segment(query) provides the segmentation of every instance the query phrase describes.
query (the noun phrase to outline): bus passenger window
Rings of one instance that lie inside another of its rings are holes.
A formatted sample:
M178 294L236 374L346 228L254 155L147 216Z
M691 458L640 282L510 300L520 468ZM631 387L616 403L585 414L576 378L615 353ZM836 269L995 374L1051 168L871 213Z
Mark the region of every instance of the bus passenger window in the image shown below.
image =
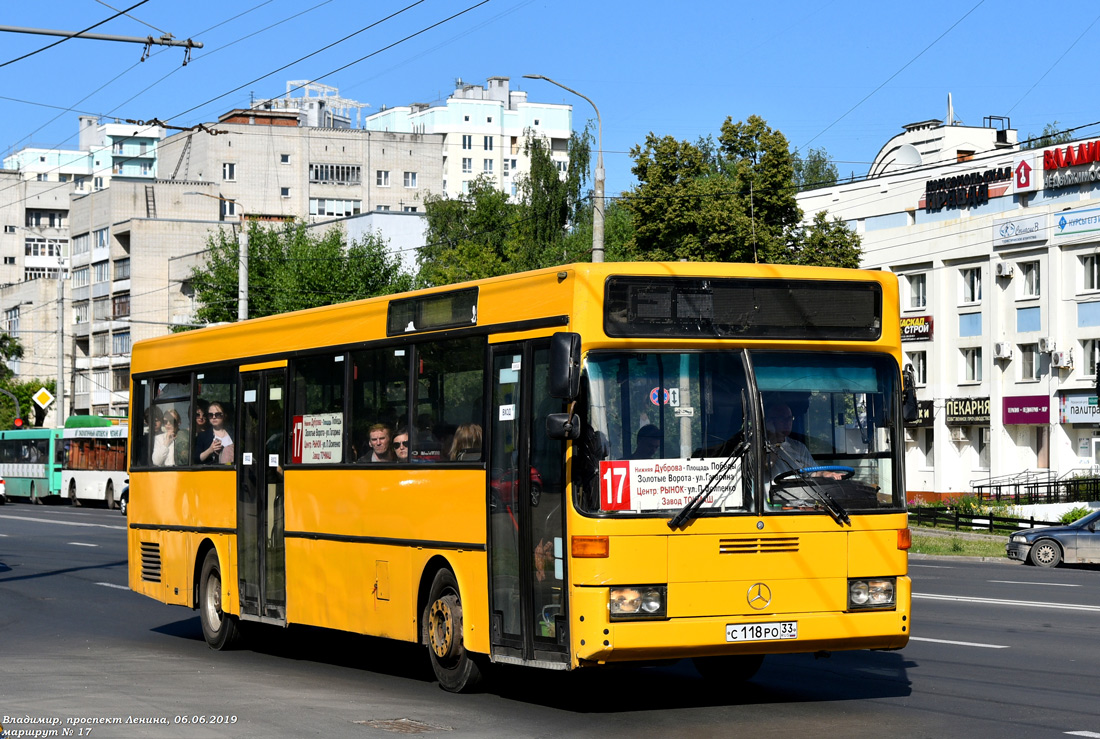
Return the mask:
M392 347L355 352L350 355L351 369L351 420L349 437L352 447L347 457L348 462L369 461L377 451L371 444L372 433L381 440L381 427L388 429L388 440L383 446L384 456L392 456L393 429L407 425L408 414L408 365L410 350Z
M298 359L293 363L291 415L313 439L323 439L323 450L303 448L301 462L307 464L337 464L356 461L358 457L354 449L349 453L345 449L348 436L345 415L346 354L340 353Z
M484 369L486 341L483 337L419 344L416 351L417 365L414 406L418 421L410 455L413 461L481 461L483 457L482 438Z

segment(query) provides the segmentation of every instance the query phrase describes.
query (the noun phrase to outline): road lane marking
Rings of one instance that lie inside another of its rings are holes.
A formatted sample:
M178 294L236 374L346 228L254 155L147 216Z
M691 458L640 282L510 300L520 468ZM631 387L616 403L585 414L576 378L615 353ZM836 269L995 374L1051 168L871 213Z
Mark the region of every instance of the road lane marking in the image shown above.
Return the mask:
M117 530L126 530L126 526L117 526L101 524L65 521L61 521L20 516L0 515L0 519L5 519L46 523L62 525L85 527L93 527Z
M913 593L911 597L915 599L922 599L965 602L980 604L1001 605L1070 610L1100 612L1100 606L1052 603L1001 599L993 599L985 598Z
M999 645L958 641L936 639L910 636L910 641L918 641L942 644L976 647L982 648L999 649L1010 648L1006 645Z
M98 547L99 545L89 543L77 542L68 542L69 545L89 547Z
M1089 737L1096 738L1100 739L1100 733L1082 730L1082 731L1063 732L1066 734L1074 736Z
M1014 581L994 580L989 580L990 583L1014 584L1029 585L1041 585L1065 587L1079 587L1081 586L1078 584L1048 583L1038 582Z
M922 565L918 564L912 564L911 562L910 567L917 568L923 568L946 569L953 569L953 567L947 566Z
M128 590L131 589L127 586L119 585L113 583L101 582L97 583L97 585L112 588L124 590Z

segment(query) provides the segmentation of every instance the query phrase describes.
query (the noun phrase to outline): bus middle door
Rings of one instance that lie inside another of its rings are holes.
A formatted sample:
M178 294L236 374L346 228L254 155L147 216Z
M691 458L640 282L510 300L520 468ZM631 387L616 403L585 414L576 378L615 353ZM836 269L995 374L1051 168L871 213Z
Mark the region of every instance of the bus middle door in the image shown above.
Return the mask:
M283 624L286 618L283 473L285 441L285 367L241 373L241 422L238 432L237 534L240 610L241 618Z

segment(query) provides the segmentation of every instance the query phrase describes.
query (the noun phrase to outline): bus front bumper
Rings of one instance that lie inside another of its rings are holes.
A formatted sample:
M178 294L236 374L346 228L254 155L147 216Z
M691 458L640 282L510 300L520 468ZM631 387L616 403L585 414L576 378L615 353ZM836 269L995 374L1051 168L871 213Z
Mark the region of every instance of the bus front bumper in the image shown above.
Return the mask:
M607 615L607 589L580 587L573 588L572 643L576 665L584 662L607 663L677 659L693 657L750 654L804 653L866 649L900 649L908 643L911 626L909 577L899 577L897 583L897 606L894 610L840 611L713 616L646 621L610 621ZM759 630L776 636L779 624L797 624L797 638L780 638L728 640L730 632L743 634L756 630L737 627L758 624L771 624L772 628ZM602 618L585 615L602 613Z

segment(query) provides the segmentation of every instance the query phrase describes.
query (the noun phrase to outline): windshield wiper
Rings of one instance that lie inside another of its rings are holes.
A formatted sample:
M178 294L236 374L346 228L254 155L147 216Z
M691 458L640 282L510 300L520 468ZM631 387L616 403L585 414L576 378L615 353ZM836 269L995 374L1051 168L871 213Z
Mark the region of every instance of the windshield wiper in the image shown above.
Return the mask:
M687 523L689 519L693 518L701 506L706 497L726 476L733 468L736 461L741 458L749 448L749 441L744 439L734 447L726 458L714 472L699 492L671 519L667 522L670 529L674 530Z

